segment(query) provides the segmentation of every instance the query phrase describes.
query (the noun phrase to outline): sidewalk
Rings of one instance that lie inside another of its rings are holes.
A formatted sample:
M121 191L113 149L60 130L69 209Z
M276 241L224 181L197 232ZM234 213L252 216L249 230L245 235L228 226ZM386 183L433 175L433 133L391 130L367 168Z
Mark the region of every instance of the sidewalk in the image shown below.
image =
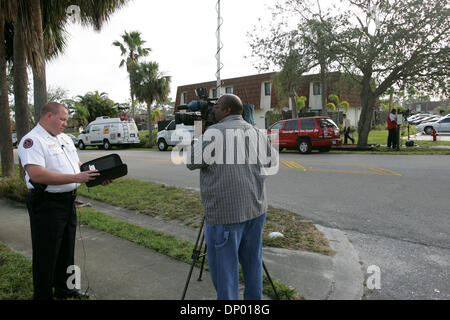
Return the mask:
M92 299L105 300L180 300L182 295L189 271L190 265L173 259L128 241L82 225L77 232L77 237L75 263L81 268L82 292L89 286ZM359 257L343 231L316 226L329 239L330 247L338 253L333 257L308 252L271 248L264 248L264 261L271 276L295 288L299 294L309 300L362 299L364 278L359 262ZM31 244L28 213L24 204L0 198L0 241L13 250L31 259ZM198 231L178 223L165 221L89 199L78 197L82 202L88 202L97 210L138 225L170 234L185 240L195 242ZM197 281L199 269L195 268L186 295L186 300L214 300L216 296L208 271L203 273L203 281Z

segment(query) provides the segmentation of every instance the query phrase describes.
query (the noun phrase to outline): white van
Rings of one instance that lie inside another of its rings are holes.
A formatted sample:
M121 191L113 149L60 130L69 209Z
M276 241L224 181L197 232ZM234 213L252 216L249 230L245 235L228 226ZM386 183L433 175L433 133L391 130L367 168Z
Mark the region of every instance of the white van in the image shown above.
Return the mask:
M109 150L114 145L121 145L126 146L139 143L138 131L134 120L122 120L119 118L110 118L106 116L96 118L96 120L88 124L84 131L78 137L78 146L80 150L85 149L85 146L96 146L103 147L103 149Z
M157 145L159 150L163 151L167 150L168 146L183 145L188 146L193 138L194 130L194 126L190 126L182 124L176 124L175 120L172 120L164 129L157 133ZM189 139L183 139L183 135L185 137L189 137Z

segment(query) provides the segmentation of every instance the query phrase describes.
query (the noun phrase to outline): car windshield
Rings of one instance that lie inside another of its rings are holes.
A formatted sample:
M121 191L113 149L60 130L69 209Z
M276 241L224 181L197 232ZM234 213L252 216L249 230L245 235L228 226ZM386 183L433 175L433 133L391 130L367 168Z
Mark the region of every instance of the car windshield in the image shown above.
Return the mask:
M330 119L318 119L319 123L321 128L331 128L333 129L338 128L336 124Z

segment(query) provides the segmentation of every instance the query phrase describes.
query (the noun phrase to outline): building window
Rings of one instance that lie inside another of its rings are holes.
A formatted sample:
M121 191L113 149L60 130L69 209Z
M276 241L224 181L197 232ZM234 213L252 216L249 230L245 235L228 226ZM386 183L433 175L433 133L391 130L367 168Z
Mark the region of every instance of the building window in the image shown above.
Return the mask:
M319 82L314 82L313 85L313 95L321 95L321 83Z
M264 84L265 96L271 96L271 82L265 82Z
M226 87L225 89L225 93L228 94L233 94L233 87Z
M217 98L217 88L213 88L212 90L211 88L211 94L212 98Z
M182 92L181 95L181 104L187 104L187 92Z

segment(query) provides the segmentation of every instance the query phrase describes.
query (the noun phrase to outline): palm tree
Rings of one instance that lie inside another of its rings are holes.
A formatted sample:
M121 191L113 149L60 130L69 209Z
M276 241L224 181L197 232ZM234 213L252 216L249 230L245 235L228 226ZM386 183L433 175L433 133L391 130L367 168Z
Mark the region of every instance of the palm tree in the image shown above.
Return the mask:
M152 118L152 105L155 101L164 102L167 98L170 91L170 87L171 77L165 75L160 72L158 63L154 62L149 62L147 63L133 64L130 69L130 79L132 90L135 94L137 99L146 103L147 107L147 112L149 135L149 147L153 147L152 131L153 127Z
M113 42L113 45L119 47L121 51L121 55L127 58L122 60L119 67L122 67L126 64L127 71L130 75L130 69L132 65L137 63L140 58L148 55L151 50L150 48L142 48L146 41L141 39L141 33L137 31L133 31L129 33L125 31L125 35L122 35L123 43L116 41ZM132 111L132 117L134 120L135 112L135 95L132 89L131 78L130 79L130 91Z
M81 24L93 26L95 30L100 30L103 23L107 21L113 12L123 6L129 0L104 0L100 1L82 0L62 0L58 1L36 0L0 0L0 7L2 15L0 22L3 30L6 21L14 23L15 35L14 47L15 51L14 77L16 113L16 127L19 137L28 131L28 111L24 111L27 100L27 83L26 64L27 60L33 71L35 103L35 117L39 119L39 114L42 107L47 101L45 66L45 58L57 55L64 46L64 28L68 20L66 9L71 5L76 5L80 7ZM5 102L3 93L0 103L1 122L1 128L7 128L3 115L9 112L9 107ZM6 74L3 64L6 55L5 50L0 50L0 85L2 85ZM2 151L12 153L12 148L2 147ZM5 140L11 140L11 133L6 133ZM10 158L2 154L2 162Z
M96 30L100 30L104 22L106 22L114 11L118 9L130 0L104 0L100 1L80 0L64 0L56 1L34 0L1 0L4 2L15 3L13 12L15 20L15 26L20 26L26 44L25 51L30 65L33 71L34 86L35 114L38 118L41 109L47 101L47 97L45 67L45 62L46 58L53 57L57 55L65 45L64 28L68 21L68 16L66 10L70 5L77 5L80 9L80 17L82 25L91 26Z
M3 1L0 4L0 137L4 137L0 141L0 148L1 166L2 170L1 175L3 177L14 175L14 160L12 151L13 147L12 142L10 120L8 95L7 74L6 67L7 55L5 43L5 32L6 10Z
M30 15L29 8L20 8L26 5L20 0L17 3L16 18L14 22L13 58L14 96L15 118L17 137L18 141L30 130L29 117L28 94L27 54L27 49L24 26L20 21L25 19L24 15Z

